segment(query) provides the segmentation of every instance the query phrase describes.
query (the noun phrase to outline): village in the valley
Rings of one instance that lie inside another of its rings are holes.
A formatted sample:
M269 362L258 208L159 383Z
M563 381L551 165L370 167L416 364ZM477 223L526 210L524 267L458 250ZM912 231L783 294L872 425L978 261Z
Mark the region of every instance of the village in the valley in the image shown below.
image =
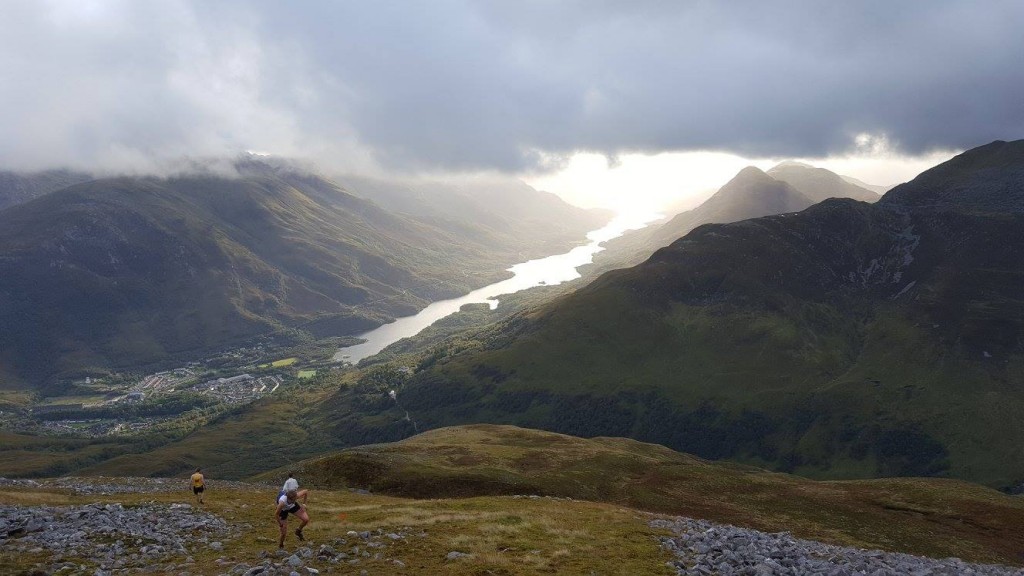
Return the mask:
M156 373L147 376L123 396L110 400L111 403L126 402L139 402L155 395L170 393L180 389L187 389L199 394L209 395L229 404L237 404L249 402L277 390L284 381L284 376L277 374L256 376L246 373L228 377L221 377L196 384L197 374L188 367L174 370Z
M92 437L136 434L171 426L187 417L208 417L310 380L324 371L341 369L346 363L306 362L295 356L263 361L274 352L261 346L231 350L201 361L189 362L184 366L140 376L85 377L72 382L73 394L43 398L22 409L0 408L0 430Z

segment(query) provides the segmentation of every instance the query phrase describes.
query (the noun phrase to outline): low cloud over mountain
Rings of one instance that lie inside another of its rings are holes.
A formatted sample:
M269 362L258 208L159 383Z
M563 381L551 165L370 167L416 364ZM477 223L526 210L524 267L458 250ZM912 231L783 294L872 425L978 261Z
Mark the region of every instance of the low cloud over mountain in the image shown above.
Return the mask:
M296 8L288 3L231 1L212 4L181 0L147 4L114 0L84 3L7 2L0 28L0 74L6 87L0 95L0 156L7 168L29 169L62 166L152 169L156 160L254 150L317 158L347 168L378 164L388 168L526 170L578 149L605 152L716 149L740 153L818 157L886 139L904 152L963 148L1024 131L1024 114L1015 97L1024 87L1015 59L1021 51L1024 4L1007 1L988 2L983 9L966 1L834 4L693 3L535 2L326 3Z

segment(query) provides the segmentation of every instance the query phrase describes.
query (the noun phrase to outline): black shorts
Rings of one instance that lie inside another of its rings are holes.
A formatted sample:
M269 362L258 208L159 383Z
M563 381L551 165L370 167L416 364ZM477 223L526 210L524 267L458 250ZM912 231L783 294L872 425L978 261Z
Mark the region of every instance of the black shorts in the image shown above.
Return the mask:
M282 509L279 514L279 518L283 521L287 519L288 514L290 513L294 514L301 510L301 505L296 502L292 504L292 506Z
M199 494L205 491L205 487L206 486L202 485L200 486L194 486L193 489L194 494L198 495Z

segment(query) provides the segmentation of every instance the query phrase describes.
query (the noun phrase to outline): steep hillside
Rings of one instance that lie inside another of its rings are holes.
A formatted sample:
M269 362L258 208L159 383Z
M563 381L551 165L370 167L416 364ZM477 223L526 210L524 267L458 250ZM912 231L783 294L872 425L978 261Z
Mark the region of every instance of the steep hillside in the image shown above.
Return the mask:
M60 189L92 179L92 177L86 174L64 170L50 170L31 173L23 173L7 171L0 171L0 211L7 207L27 202L38 197Z
M1017 388L1024 379L1024 262L1018 256L1024 248L1024 216L1016 212L984 213L966 196L942 210L914 208L901 200L912 191L929 189L939 199L954 193L930 182L977 183L982 207L992 207L989 190L1020 190L1017 168L991 171L985 148L963 155L896 189L878 205L831 199L799 213L698 228L634 268L608 273L587 287L531 313L518 315L461 350L435 353L399 392L402 405L423 428L468 422L512 423L579 435L627 436L712 458L729 458L810 476L840 478L905 475L948 475L1000 486L1018 485L1024 478L1024 397Z
M317 336L351 334L415 311L433 299L453 296L505 276L505 267L521 259L524 250L534 253L571 244L564 230L575 226L579 237L593 225L593 217L581 211L557 233L509 243L496 235L478 237L391 213L315 175L252 162L239 165L243 177L231 179L206 176L101 179L70 187L0 212L0 324L11 327L0 334L0 383L49 381L80 369L146 365L179 354L196 354L287 326L298 326Z
M797 162L790 161L781 163L767 171L768 175L777 180L788 183L814 203L820 202L829 198L848 198L868 202L874 202L881 198L879 194L856 184L835 173L828 170Z

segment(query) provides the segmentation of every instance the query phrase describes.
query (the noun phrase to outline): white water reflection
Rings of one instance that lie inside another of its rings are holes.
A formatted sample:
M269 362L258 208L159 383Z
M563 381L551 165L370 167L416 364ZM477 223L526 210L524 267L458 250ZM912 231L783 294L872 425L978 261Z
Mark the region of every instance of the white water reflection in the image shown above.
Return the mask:
M367 342L340 349L334 357L335 361L346 361L355 363L364 358L377 354L387 346L403 338L413 336L440 319L457 312L463 305L475 303L487 303L494 310L498 305L497 295L507 294L542 285L555 285L581 277L576 268L592 262L594 254L604 249L599 244L615 238L630 230L639 229L662 216L656 213L620 214L604 227L587 234L588 244L574 248L566 253L529 261L512 266L513 277L473 291L462 297L434 302L415 315L401 318L358 336Z

